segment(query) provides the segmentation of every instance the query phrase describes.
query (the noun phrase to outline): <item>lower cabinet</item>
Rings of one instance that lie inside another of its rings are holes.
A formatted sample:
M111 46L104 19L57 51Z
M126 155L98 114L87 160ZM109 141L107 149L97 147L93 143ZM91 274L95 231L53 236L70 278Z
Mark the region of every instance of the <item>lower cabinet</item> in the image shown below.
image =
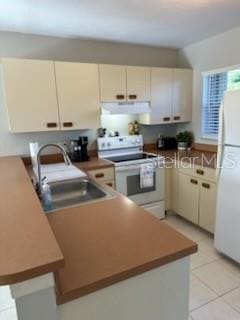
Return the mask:
M178 213L185 218L190 221L196 224L198 224L198 218L199 212L198 214L199 202L199 180L191 177L191 176L186 175L179 173L178 190L179 199L178 204Z
M199 177L192 171L194 175L185 174L185 170L179 169L175 165L172 169L167 169L167 179L166 184L169 191L166 194L167 204L166 210L172 210L184 218L193 223L198 225L209 232L214 233L215 226L216 210L217 184L214 177L215 169L204 168L204 178Z
M93 177L93 178L106 185L115 189L115 175L113 166L108 168L99 169L89 170L88 173L89 175Z
M204 229L212 233L214 233L215 226L216 210L216 200L217 188L216 183L215 183L202 180L200 182L200 196L199 203L200 201L199 212L199 225Z
M171 208L174 212L178 212L179 210L179 191L178 184L179 178L178 169L177 165L172 168L171 177L171 198L170 205L171 203Z

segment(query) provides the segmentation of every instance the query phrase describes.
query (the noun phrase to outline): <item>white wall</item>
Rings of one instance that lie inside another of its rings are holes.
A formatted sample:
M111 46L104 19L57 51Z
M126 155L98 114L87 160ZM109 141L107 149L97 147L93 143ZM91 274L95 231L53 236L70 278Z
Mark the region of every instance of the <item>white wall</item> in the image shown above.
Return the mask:
M203 143L216 144L217 142L201 138L201 116L202 94L202 77L201 73L203 72L240 64L240 28L237 28L230 31L207 39L184 48L179 53L179 67L192 67L194 71L193 76L194 76L193 113L193 122L189 125L179 125L179 130L186 129L193 130L197 142Z
M41 36L26 35L22 34L5 32L0 32L0 57L11 57L41 59L87 62L138 65L168 67L176 67L178 62L178 54L177 50L164 48L135 45L73 39ZM90 139L90 147L95 147L96 131L81 132L81 131L58 133L60 132L50 133L18 134L12 134L8 132L7 123L7 118L3 96L3 80L1 74L0 81L0 155L17 154L24 154L28 153L28 143L31 141L38 141L41 143L65 141L76 137L81 134L87 134ZM106 118L103 123L108 129L112 129L114 123L114 130L121 130L122 135L127 133L127 127L128 123L132 118L121 116L118 119L114 118ZM175 132L176 127L174 125L167 130L165 126L143 127L143 132L147 142L152 142L156 140L158 133L169 132Z

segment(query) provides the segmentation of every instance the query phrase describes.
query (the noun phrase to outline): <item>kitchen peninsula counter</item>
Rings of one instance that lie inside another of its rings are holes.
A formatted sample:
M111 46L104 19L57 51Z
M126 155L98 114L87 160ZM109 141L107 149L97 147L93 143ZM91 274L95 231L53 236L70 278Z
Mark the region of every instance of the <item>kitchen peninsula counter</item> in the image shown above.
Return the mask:
M197 251L197 245L161 221L150 215L127 198L113 191L114 197L110 199L60 210L46 215L43 211L39 200L32 186L27 170L20 157L0 157L1 189L0 220L1 229L0 234L0 285L11 284L24 281L45 274L54 272L58 304L62 304L130 278L186 257Z

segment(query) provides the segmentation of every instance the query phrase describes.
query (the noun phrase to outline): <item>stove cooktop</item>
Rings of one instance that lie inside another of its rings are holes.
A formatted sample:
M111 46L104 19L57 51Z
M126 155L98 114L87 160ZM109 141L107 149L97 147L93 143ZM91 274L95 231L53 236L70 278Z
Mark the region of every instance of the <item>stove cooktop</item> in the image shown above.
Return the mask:
M132 161L148 159L154 158L158 157L156 155L145 153L138 153L134 154L130 154L117 156L107 157L106 159L113 162L118 163L128 161Z

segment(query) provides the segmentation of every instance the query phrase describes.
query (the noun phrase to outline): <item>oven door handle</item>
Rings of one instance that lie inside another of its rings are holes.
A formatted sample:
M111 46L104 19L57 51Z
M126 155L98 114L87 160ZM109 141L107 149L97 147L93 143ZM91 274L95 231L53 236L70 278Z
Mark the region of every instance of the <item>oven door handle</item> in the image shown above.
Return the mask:
M142 165L137 164L139 165L129 165L121 167L115 167L115 171L118 172L125 172L135 170L137 169L140 170L140 166ZM154 170L155 172L156 168L154 165ZM149 164L152 165L152 164L153 163Z

